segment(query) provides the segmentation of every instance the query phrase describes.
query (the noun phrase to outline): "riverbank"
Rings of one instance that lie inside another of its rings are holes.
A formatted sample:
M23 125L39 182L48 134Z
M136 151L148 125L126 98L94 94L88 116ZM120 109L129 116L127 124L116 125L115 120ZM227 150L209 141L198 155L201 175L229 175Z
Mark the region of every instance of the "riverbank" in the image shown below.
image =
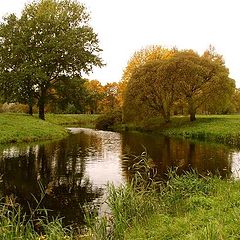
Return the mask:
M66 137L70 133L64 128L67 126L71 126L75 125L83 127L94 128L95 126L95 121L98 115L69 114L46 114L46 121L42 121L36 116L30 116L26 114L6 113L0 113L0 144L27 142L39 141L59 139Z
M240 115L198 115L196 121L190 122L188 117L184 117L178 116L171 118L171 122L167 124L163 123L162 119L158 118L153 118L142 122L137 124L130 124L125 126L126 129L133 130L152 132L158 134L162 134L166 136L173 137L177 137L194 139L198 140L209 141L226 144L231 146L240 147Z
M96 120L99 116L99 114L46 114L46 121L54 124L68 126L77 126L87 128L95 128L95 124Z
M14 114L0 113L0 143L3 144L11 143L28 142L59 139L68 136L68 131L62 127L51 123L46 121L43 121L34 117L30 116L26 114Z
M18 206L12 206L12 201L0 206L1 222L0 220L1 236L6 240L15 238L32 239L78 239L89 240L93 239L104 240L133 240L137 239L142 240L150 239L154 240L181 239L201 240L230 239L239 239L240 225L240 195L239 191L240 185L240 181L228 180L223 180L217 177L198 177L196 173L187 173L182 176L177 176L174 172L170 172L168 181L164 184L154 183L150 184L133 184L133 182L123 186L117 187L109 185L107 202L111 210L111 215L102 215L99 219L96 215L88 218L88 230L84 235L76 236L72 230L63 227L61 221L56 219L51 221L44 217L36 221L30 218L27 222L25 214L22 216Z
M151 189L144 188L136 190L133 185L129 185L118 188L110 187L109 196L108 202L112 211L112 217L101 218L92 229L91 234L98 239L118 239L133 240L137 239L141 240L150 239L154 240L181 239L201 240L228 239L239 239L240 225L239 226L240 216L240 195L239 191L240 185L240 181L225 180L215 177L200 178L194 173L188 173L181 177L173 174L170 178L166 185L162 186L160 190L155 190L156 186Z

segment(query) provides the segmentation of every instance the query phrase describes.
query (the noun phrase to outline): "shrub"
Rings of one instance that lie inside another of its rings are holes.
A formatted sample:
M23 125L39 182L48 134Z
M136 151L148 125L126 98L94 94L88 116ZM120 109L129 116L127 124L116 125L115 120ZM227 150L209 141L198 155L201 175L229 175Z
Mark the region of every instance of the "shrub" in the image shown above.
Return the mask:
M111 130L115 127L113 126L119 124L122 122L122 112L118 110L114 110L116 111L112 111L98 117L96 121L96 129L105 130Z

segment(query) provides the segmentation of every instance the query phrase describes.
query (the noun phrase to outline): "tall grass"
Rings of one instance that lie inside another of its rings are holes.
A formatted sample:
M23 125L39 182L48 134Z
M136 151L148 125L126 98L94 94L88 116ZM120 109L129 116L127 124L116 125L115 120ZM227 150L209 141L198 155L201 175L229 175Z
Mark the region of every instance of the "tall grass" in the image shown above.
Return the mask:
M61 219L54 219L51 221L49 221L47 216L40 218L34 219L30 219L27 215L22 213L20 206L10 206L7 204L0 204L0 239L6 240L19 239L24 239L33 240L40 239L44 240L45 239L52 240L73 239L73 238L68 230L64 228L62 224Z
M5 204L0 204L0 239L8 240L17 239L26 239L31 240L42 239L55 240L60 239L58 240L67 239L73 239L73 237L68 230L64 228L62 224L61 219L54 219L51 221L49 221L47 216L41 218L33 219L29 219L27 215L22 213L20 206L13 207Z
M1 200L0 207L0 239L8 240L19 239L35 240L37 239L46 240L44 239L52 240L73 239L73 233L68 229L63 227L62 220L58 218L50 219L48 215L48 210L40 208L40 204L45 196L42 185L40 184L41 193L41 198L38 202L35 198L37 202L37 206L34 210L30 208L30 215L23 212L20 205L16 203L15 199L11 196Z
M195 171L187 172L181 176L177 175L175 170L169 170L168 174L168 178L165 183L153 180L151 185L149 181L145 182L145 177L140 175L138 163L135 163L137 176L128 184L117 187L110 185L108 187L108 205L110 209L110 213L102 217L95 217L90 226L91 238L100 240L115 239L122 239L143 240L150 239L157 240L178 239L199 240L240 239L240 182L230 180L223 180L217 176L199 176ZM144 154L139 160L141 167L148 169L148 167L142 165L146 158Z
M147 216L149 216L155 212L158 208L159 198L159 182L155 181L155 170L153 170L152 162L144 151L139 157L132 156L133 165L128 169L133 172L133 177L130 182L130 183L116 187L112 184L108 184L107 190L108 194L107 201L110 211L111 212L99 218L97 217L91 218L91 216L87 215L88 226L94 239L107 240L124 239L124 232L136 222L140 222L145 220Z
M105 215L100 218L96 218L95 221L88 221L91 234L95 239L103 240L107 240L124 239L124 234L127 228L131 226L136 222L142 221L149 215L153 213L156 209L158 198L154 190L150 195L150 192L143 189L140 191L135 191L135 188L133 184L130 184L126 186L121 186L117 188L113 185L108 185L108 205L110 209L110 213Z

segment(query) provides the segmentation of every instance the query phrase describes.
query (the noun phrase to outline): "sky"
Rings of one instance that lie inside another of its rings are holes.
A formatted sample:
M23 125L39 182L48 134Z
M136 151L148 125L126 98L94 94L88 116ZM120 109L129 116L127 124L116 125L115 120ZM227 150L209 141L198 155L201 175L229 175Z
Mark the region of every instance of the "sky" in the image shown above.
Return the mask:
M106 66L102 68L94 68L92 73L87 77L90 79L96 79L100 81L104 84L108 82L117 82L121 80L123 71L134 52L150 45L160 45L164 47L176 47L180 49L192 49L200 53L207 49L210 44L214 46L217 52L224 56L226 65L229 69L231 77L236 80L237 87L240 87L240 35L239 30L240 16L239 12L240 0L80 0L86 7L91 17L90 24L98 35L100 46L103 50L101 56ZM8 13L20 13L24 5L30 1L24 0L0 0L0 17Z

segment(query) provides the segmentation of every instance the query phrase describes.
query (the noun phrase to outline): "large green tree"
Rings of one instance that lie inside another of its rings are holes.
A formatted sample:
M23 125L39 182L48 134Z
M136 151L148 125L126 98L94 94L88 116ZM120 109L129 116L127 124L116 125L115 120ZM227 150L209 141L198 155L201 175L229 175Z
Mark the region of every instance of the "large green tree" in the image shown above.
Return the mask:
M80 76L83 72L87 73L92 70L92 66L102 66L102 61L98 54L101 51L97 37L89 23L89 15L86 11L85 7L77 1L71 0L38 0L26 5L19 19L13 14L5 17L0 27L0 66L1 84L6 85L11 78L11 85L18 86L26 86L26 80L30 80L29 84L36 94L37 102L39 109L39 117L44 120L44 111L49 92L55 85L63 75L68 76ZM20 72L22 77L17 77Z

